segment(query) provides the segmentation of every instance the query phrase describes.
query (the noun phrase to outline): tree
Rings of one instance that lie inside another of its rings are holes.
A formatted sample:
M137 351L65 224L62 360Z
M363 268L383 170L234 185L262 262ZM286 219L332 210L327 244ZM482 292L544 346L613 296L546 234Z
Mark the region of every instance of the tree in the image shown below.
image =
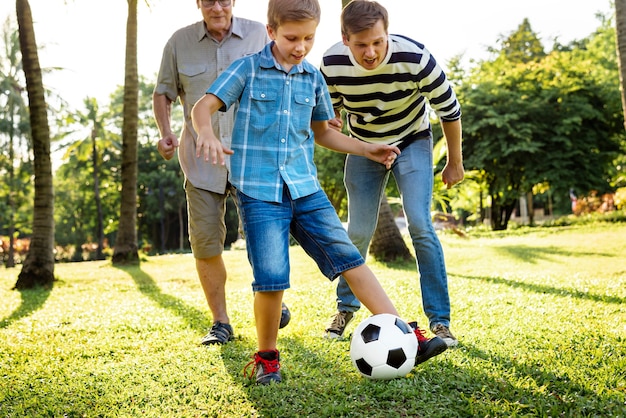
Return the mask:
M139 212L139 231L142 237L141 242L146 241L153 245L153 249L158 250L163 253L170 248L181 250L185 247L184 235L186 224L186 202L181 171L176 157L166 162L159 154L153 143L139 143L139 173L138 180ZM236 208L234 214L236 218L235 223L235 235L237 232L238 220Z
M91 186L94 195L87 202L95 202L95 214L84 213L80 220L74 218L74 222L85 222L86 225L93 226L93 231L81 231L75 235L75 244L77 250L88 241L96 241L96 252L95 259L104 259L103 249L104 239L104 213L101 192L101 171L104 158L110 159L111 151L115 152L119 147L119 142L108 129L109 119L108 111L102 112L95 98L86 97L84 101L85 111L76 111L69 114L64 120L69 126L70 131L64 136L68 136L75 133L82 134L83 138L67 144L64 159L68 160L71 156L75 157L77 166L84 161L91 161L91 170L78 177ZM71 217L76 218L74 210L85 210L91 204L83 204L81 208L72 210ZM74 179L72 189L75 191L83 185ZM73 167L74 175L79 167ZM71 200L62 202L67 205ZM68 175L72 176L71 170Z
M0 133L7 137L7 143L1 145L2 153L6 152L6 158L0 158L0 172L6 175L4 186L0 193L3 199L0 208L3 221L0 225L0 231L5 229L8 236L8 254L4 254L6 267L15 267L14 245L17 227L21 223L18 218L25 210L18 210L29 199L31 166L28 151L31 147L27 141L30 129L29 124L28 108L24 95L25 90L20 51L18 28L10 17L5 21L2 34L5 60L0 61ZM27 208L28 213L32 212L32 208Z
M526 17L519 26L516 31L512 32L509 36L501 40L501 48L498 52L510 62L521 63L526 63L540 60L546 56L543 46L538 36L532 29L529 21ZM495 52L492 48L491 52Z
M372 255L379 261L385 262L400 261L408 261L414 259L408 248L403 238L395 221L395 217L385 194L380 205L378 222L369 250Z
M33 233L30 245L30 249L15 285L15 289L24 289L38 286L51 287L54 281L54 196L51 159L50 154L50 133L47 115L47 110L44 91L31 10L28 0L16 0L16 10L19 29L19 37L23 68L26 82L29 101L31 134L33 146L35 182L35 194L33 216Z
M623 114L624 126L626 130L626 0L615 0L615 8L616 12L615 19L617 51L619 74L621 98Z
M159 134L153 122L152 103L152 95L155 83L146 81L145 77L139 77L138 163L137 192L138 206L138 240L141 244L163 252L169 249L183 250L189 243L185 240L186 226L186 197L182 186L183 180L177 158L166 161L159 155L153 141ZM115 125L123 126L123 119L116 116L123 113L124 92L122 86L112 94L110 113ZM239 224L237 211L234 207L227 210L226 218L227 236L233 234L237 237ZM182 129L182 107L178 102L172 105L172 127L174 131ZM229 223L230 214L234 219Z
M121 174L122 184L119 225L112 262L115 264L134 264L139 262L138 251L136 222L137 216L137 176L138 88L139 90L137 55L137 0L127 0L128 4L124 93L124 116L122 132L123 141Z
M466 167L483 172L491 202L491 221L493 230L505 229L520 195L531 192L536 185L547 185L556 201L565 201L571 186L584 193L592 190L605 191L610 187L606 179L611 179L615 159L620 149L620 140L617 135L615 121L615 87L607 72L613 64L602 55L609 35L605 25L595 35L571 48L557 48L547 55L538 54L538 60L527 60L529 54L519 54L526 57L524 62L510 60L509 47L492 60L483 62L472 71L459 90L459 96L464 108L464 146ZM519 30L530 30L529 25L521 25ZM513 38L535 39L530 36ZM528 48L527 42L519 47Z

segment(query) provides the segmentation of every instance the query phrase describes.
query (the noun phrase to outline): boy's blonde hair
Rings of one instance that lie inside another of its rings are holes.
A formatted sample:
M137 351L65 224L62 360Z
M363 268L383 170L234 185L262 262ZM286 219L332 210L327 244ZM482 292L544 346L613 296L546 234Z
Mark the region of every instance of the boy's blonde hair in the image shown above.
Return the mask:
M321 16L321 9L318 0L269 0L267 16L268 26L275 30L282 24L289 21L301 21L314 20L319 23Z
M380 20L382 20L384 28L387 33L389 24L388 12L382 5L375 1L367 0L353 0L342 10L341 17L341 29L342 35L349 39L349 35L358 33L371 28Z

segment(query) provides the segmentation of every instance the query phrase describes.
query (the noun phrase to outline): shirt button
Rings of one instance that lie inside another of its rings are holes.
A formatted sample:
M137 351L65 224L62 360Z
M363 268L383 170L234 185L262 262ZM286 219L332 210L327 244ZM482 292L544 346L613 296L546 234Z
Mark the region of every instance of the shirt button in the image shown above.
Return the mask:
M284 110L283 113L286 114L289 112L286 110Z
M261 94L261 98L265 98L267 96L265 94Z
M284 171L284 166L280 165L282 166L279 167L281 171Z
M281 141L281 143L285 143L287 141L283 138L279 141Z
M306 102L308 103L310 100L309 98L306 98L305 101Z

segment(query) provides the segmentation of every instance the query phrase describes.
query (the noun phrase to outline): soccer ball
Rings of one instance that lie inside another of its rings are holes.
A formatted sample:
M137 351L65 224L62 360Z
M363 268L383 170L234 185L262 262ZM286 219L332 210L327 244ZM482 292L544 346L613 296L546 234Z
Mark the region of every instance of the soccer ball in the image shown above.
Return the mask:
M414 366L418 347L418 342L413 330L403 319L391 314L379 314L371 316L360 323L356 328L352 336L350 344L350 356L353 364L365 378L387 380L406 376Z

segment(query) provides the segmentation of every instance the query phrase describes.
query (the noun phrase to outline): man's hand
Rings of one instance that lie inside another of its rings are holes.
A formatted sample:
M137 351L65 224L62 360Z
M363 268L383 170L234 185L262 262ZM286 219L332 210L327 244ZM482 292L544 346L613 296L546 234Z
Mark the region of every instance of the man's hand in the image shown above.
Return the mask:
M444 168L442 172L442 179L447 188L448 189L461 182L464 178L464 168L462 163L451 164L449 161Z
M157 149L160 155L166 160L172 159L179 145L177 136L172 133L170 133L159 140L157 144Z

